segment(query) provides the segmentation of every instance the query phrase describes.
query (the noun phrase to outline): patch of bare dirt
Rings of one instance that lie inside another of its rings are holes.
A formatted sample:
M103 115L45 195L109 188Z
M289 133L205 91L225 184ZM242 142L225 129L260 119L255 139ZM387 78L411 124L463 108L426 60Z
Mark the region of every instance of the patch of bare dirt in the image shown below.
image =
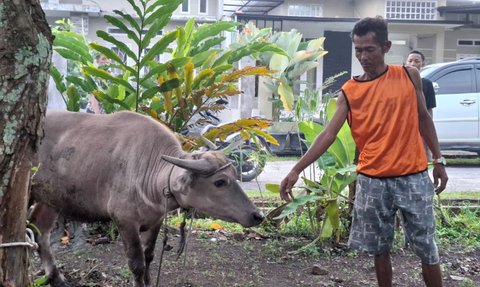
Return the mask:
M169 244L173 246L172 250L165 252L161 270L159 286L192 287L256 286L287 287L296 286L307 287L320 286L357 287L376 286L376 282L372 257L353 252L344 247L331 248L319 254L294 254L290 253L309 242L298 238L265 238L255 233L239 234L234 235L219 231L199 232L192 233L186 248L186 258L182 255L177 261L175 253L180 238L170 236ZM132 286L129 270L121 241L108 242L104 240L95 245L87 242L85 238L78 237L71 240L69 244L55 247L57 262L74 287L85 286ZM443 251L441 255L444 274L444 286L452 287L469 286L480 286L480 250L466 253L458 251ZM394 286L414 287L423 285L419 260L410 251L400 250L392 253L392 264L394 268ZM160 235L151 272L154 283L157 276L162 240ZM40 270L38 258L34 258L33 271Z

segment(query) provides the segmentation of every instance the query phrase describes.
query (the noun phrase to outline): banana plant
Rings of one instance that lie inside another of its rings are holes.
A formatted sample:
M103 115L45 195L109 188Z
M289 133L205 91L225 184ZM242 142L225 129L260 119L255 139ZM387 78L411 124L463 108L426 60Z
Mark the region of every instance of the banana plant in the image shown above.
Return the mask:
M283 105L283 107L286 111L290 111L294 108L295 98L293 87L299 80L300 76L309 70L318 66L317 60L325 55L328 52L323 49L324 37L320 37L306 42L302 42L302 35L294 29L288 32L282 32L272 33L270 28L258 29L253 23L249 22L245 27L240 39L240 42L254 41L271 43L282 49L287 54L275 53L268 51L259 53L256 58L260 64L268 67L277 72L270 78L264 80L267 87L273 94L275 99L279 99Z
M339 198L343 199L342 192L346 187L356 179L356 167L353 163L355 149L355 145L351 136L348 125L344 124L337 136L337 138L324 155L317 160L317 165L319 169L323 171L322 177L318 183L312 183L306 184L307 193L320 196L321 198L317 203L317 211L322 209L324 216L322 219L322 227L319 234L319 238L329 238L334 234L338 242L340 235L340 222L341 210L339 207ZM300 130L304 133L307 143L311 144L319 133L323 130L323 126L314 122L303 122L299 124ZM309 180L303 179L306 183ZM333 104L328 106L335 106Z
M334 142L329 148L326 153L319 158L316 162L318 168L323 172L319 182L315 182L309 179L303 178L306 194L297 196L294 201L287 205L276 219L281 219L292 214L301 207L307 204L315 204L317 210L316 215L321 214L324 218L318 218L322 223L318 238L329 238L335 235L336 240L339 241L340 237L341 207L340 209L339 199L343 198L342 191L351 183L356 179L356 167L353 163L355 154L355 144L351 135L349 126L346 122L340 130ZM324 125L311 121L303 121L298 123L300 131L305 135L307 145L311 145L315 139L324 129ZM323 121L326 125L331 119L336 109L336 101L331 94L325 94L323 101L324 103L322 113L325 117Z

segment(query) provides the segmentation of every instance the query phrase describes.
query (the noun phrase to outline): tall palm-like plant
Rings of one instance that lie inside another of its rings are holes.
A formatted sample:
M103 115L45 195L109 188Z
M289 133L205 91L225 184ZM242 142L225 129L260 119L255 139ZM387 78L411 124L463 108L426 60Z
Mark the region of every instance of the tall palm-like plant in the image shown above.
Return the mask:
M276 71L272 78L265 79L265 83L267 87L273 94L275 99L279 99L282 103L285 110L290 111L294 108L295 98L299 96L294 94L293 86L298 83L301 75L310 70L318 66L317 60L322 57L327 53L323 48L324 37L302 42L302 34L294 29L288 32L280 32L272 33L271 28L258 29L253 23L249 22L245 27L240 39L240 42L256 41L260 43L265 42L274 44L278 47L285 51L285 53L273 53L269 51L260 51L260 53L253 54L261 65L265 65L271 69Z

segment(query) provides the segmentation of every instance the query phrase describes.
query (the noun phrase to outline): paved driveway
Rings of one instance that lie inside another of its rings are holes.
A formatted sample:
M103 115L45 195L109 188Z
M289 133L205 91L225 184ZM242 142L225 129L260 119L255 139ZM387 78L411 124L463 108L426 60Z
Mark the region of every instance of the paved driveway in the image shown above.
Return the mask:
M473 191L480 192L480 167L455 167L447 166L447 173L450 178L445 191ZM259 185L262 190L265 190L265 184L270 183L279 184L281 181L291 169L296 162L297 161L277 161L273 162L267 162L264 170L257 179L258 183L254 180L250 182L242 183L241 184L245 191L250 191L259 190ZM305 177L310 178L311 173L307 168Z

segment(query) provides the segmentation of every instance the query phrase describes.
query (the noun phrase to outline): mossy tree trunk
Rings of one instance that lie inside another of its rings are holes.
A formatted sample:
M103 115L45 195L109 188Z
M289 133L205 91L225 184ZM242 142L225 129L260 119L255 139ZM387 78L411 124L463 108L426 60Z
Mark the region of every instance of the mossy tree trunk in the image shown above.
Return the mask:
M43 119L45 114L47 99L47 91L51 59L52 41L51 32L38 0L0 0L0 143L0 244L14 242L25 242L25 236L28 195L33 155L43 134ZM26 247L5 247L0 249L0 286L17 287L28 286L27 268L28 264L28 255Z

